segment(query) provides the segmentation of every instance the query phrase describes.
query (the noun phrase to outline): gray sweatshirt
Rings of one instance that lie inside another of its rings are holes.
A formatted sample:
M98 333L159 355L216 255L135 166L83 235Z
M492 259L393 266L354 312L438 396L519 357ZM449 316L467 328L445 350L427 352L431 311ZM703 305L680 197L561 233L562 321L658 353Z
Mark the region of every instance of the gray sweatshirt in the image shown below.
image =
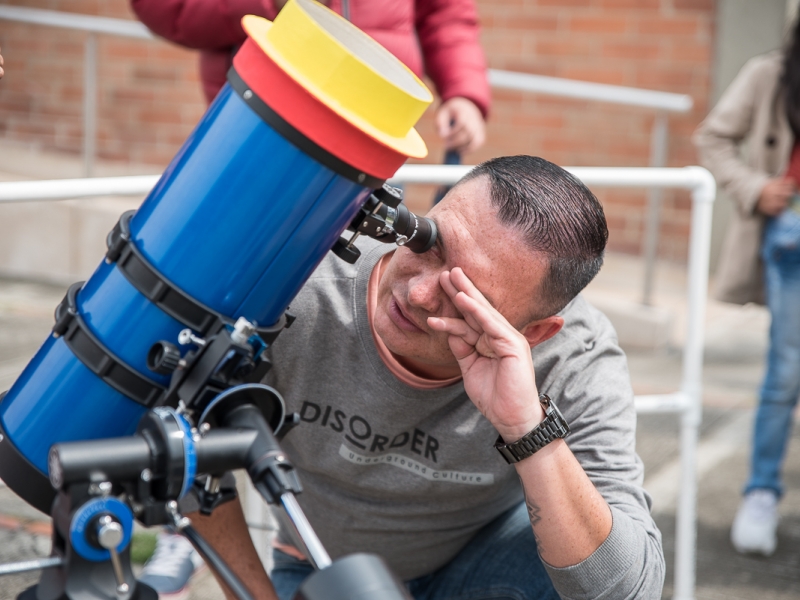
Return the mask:
M297 498L332 559L358 551L382 555L397 575L406 580L432 572L450 561L479 529L524 499L516 472L493 447L498 433L466 396L462 382L437 390L420 390L405 385L388 370L376 351L367 316L367 285L373 267L390 246L370 246L356 265L350 265L329 254L291 305L298 320L278 338L270 352L274 365L266 381L284 395L288 410L300 413L302 421L281 443L299 473L304 490ZM649 512L650 499L642 488L643 466L635 451L636 414L626 361L610 322L580 296L563 309L565 325L561 332L532 351L539 389L555 401L573 429L566 442L611 508L614 523L609 537L588 559L568 568L545 567L562 598L660 598L665 573L660 534Z

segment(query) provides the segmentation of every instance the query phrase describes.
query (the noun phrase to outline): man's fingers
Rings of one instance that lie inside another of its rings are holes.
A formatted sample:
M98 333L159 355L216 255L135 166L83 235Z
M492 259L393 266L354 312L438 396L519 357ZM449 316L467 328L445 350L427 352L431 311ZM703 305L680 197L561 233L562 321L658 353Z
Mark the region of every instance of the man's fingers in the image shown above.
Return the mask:
M472 328L479 332L484 330L482 323L475 319L475 312L464 312L461 308L461 304L457 299L459 293L463 293L467 297L473 300L485 310L498 317L501 323L508 324L505 319L488 301L466 275L461 268L457 267L450 271L442 273L440 277L440 284L462 314L464 318Z
M442 273L440 277L440 284L453 302L457 310L462 314L464 322L472 329L479 334L485 333L494 338L513 341L516 331L508 322L503 315L496 310L466 275L459 266L450 271Z
M484 306L463 292L456 297L456 305L467 321L474 321L473 328L487 334L492 338L511 339L514 330L497 311L490 311Z
M440 284L451 299L463 318L429 317L428 324L432 329L450 334L448 340L452 353L460 362L474 360L479 356L495 357L514 354L518 352L517 338L519 334L497 310L495 310L459 267L450 271L443 272L440 277ZM465 362L462 367L469 368Z
M440 276L440 284L443 289L447 295L453 300L459 291L452 282L450 276L450 271L443 271Z
M480 334L466 322L462 319L439 317L428 317L428 325L435 330L445 332L451 335L460 337L469 345L474 346L478 341Z
M480 356L475 346L467 343L461 338L457 336L448 336L448 344L453 355L458 362L463 372L469 370L474 363Z
M453 355L459 363L462 368L468 369L471 365L478 357L476 348L480 335L462 320L449 318L429 317L428 324L432 329L449 333L448 340L448 344Z
M490 309L495 310L485 297L466 275L461 267L456 267L450 271L450 279L455 289L464 293L471 298Z
M455 286L451 280L451 272L445 271L440 275L440 284L445 291L450 297L454 304L457 304L455 299L460 292ZM470 326L477 330L480 329L478 324L470 315L462 315Z

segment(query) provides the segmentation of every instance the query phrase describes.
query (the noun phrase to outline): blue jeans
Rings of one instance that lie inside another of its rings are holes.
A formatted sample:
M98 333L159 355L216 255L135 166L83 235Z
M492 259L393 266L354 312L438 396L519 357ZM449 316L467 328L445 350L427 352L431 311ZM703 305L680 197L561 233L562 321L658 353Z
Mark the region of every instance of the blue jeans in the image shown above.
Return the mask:
M525 504L521 504L505 513L483 528L452 561L435 572L406 582L406 587L415 600L557 600L558 596L538 555ZM291 600L302 583L314 570L310 564L274 550L274 567L270 574L275 589L280 600Z
M745 488L745 493L755 489L770 489L780 496L783 492L780 473L791 432L794 409L800 395L800 214L788 208L779 216L770 220L766 226L762 248L762 257L764 262L767 303L771 317L766 375L761 388L760 399L755 421L750 478Z

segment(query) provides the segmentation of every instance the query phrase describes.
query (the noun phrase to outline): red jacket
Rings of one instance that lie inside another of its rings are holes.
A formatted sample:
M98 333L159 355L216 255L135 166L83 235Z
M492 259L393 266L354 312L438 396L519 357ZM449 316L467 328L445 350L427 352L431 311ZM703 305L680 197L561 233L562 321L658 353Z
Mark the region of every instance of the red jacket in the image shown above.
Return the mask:
M425 72L433 81L441 98L466 97L475 103L486 117L491 102L484 55L479 43L479 31L474 0L349 0L349 17L352 22L387 48L419 76ZM209 103L225 83L233 55L246 36L240 24L242 16L253 13L273 20L277 13L273 0L131 0L132 7L140 19L155 33L178 44L201 50L200 71L204 91ZM343 0L331 0L330 7L341 15Z

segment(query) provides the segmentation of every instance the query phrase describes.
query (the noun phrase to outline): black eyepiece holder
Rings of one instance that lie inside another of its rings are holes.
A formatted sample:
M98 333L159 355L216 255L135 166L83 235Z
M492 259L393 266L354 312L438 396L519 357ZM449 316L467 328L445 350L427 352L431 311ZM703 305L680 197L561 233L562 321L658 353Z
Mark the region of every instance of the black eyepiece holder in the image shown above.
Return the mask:
M402 202L403 195L401 189L384 183L382 188L373 191L347 229L355 233L348 239L341 236L332 249L337 256L352 264L359 258L360 252L354 244L360 235L364 235L385 243L395 243L400 246L404 246L419 254L426 252L436 243L438 233L435 222L429 218L419 216L409 210Z

